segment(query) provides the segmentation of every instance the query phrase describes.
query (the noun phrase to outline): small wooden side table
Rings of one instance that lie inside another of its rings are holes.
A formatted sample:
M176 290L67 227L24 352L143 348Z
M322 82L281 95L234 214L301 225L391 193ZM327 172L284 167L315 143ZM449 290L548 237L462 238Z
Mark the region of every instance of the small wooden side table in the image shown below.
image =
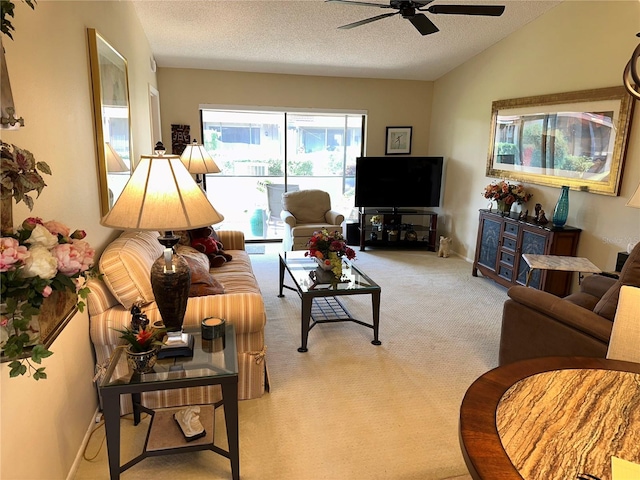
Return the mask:
M528 287L533 271L537 269L544 270L550 270L578 272L579 285L583 278L582 273L601 273L602 271L590 261L587 258L581 257L546 255L523 254L522 257L529 266L525 285Z

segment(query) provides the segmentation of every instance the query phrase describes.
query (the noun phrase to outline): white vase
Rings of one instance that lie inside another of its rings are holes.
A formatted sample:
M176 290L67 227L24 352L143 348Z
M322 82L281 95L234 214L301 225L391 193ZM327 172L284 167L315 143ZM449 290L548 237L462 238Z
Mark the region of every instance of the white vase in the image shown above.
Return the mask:
M324 259L320 259L316 257L314 257L316 261L316 262L321 269L327 271L332 269L332 266L330 261Z

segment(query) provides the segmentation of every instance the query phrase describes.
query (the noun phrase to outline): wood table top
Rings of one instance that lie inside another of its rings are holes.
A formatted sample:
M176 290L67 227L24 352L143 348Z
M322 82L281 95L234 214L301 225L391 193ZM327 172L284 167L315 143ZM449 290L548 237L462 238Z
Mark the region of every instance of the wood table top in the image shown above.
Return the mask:
M615 455L640 464L640 364L596 358L576 357L546 357L518 362L499 367L484 374L469 387L462 403L460 415L460 445L469 471L474 479L523 479L560 478L575 479L578 473L589 473L604 480L611 478L610 456Z

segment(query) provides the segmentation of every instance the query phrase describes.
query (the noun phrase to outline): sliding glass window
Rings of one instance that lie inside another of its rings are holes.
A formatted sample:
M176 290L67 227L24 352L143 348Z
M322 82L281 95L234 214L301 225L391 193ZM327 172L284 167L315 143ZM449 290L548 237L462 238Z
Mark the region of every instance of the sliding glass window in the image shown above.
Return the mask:
M281 194L286 191L317 188L329 192L333 208L343 213L347 219L355 220L357 216L353 204L356 157L362 156L366 116L364 112L305 112L245 110L202 106L201 111L203 143L223 172L206 176L207 195L215 207L225 215L224 228L244 230L247 239L281 239L284 230L280 215L282 208Z

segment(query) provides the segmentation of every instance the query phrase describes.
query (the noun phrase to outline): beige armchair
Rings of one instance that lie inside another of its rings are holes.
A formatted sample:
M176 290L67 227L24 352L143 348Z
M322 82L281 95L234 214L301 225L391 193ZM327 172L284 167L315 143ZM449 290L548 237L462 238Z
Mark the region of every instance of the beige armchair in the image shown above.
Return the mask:
M324 228L329 231L342 230L341 224L344 220L344 215L332 210L330 197L328 193L321 190L302 190L283 193L283 210L280 215L285 224L283 246L284 250L304 250L309 239L315 232Z

